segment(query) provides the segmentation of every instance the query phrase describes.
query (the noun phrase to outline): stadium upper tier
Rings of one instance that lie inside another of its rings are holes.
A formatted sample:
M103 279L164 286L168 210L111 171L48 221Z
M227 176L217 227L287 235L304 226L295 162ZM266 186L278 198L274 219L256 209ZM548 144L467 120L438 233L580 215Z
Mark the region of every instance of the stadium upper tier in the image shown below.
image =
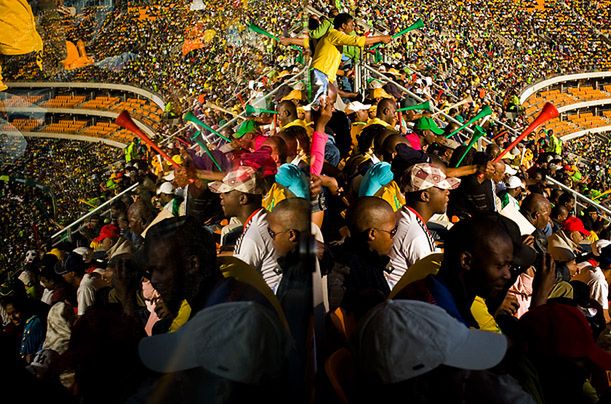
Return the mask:
M114 96L70 95L24 95L4 94L0 101L0 111L10 111L9 122L17 129L23 132L38 132L68 134L75 134L113 140L121 143L125 143L132 139L134 135L110 121L108 118L100 118L96 120L91 116L84 119L82 115L69 116L66 112L71 109L109 111L118 113L126 109L133 117L154 130L158 129L161 122L163 112L157 105L150 101L136 98ZM56 110L61 110L59 119L55 118ZM3 129L11 129L6 125L2 125Z

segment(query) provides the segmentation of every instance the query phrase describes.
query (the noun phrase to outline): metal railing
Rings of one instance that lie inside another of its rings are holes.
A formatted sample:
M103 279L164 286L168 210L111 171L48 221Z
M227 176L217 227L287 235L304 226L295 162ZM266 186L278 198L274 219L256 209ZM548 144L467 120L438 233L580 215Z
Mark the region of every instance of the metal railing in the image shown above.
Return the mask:
M576 191L568 187L555 179L548 176L546 179L548 182L558 187L567 192L570 192L573 196L577 204L580 200L587 204L592 205L604 212L611 218L611 210L598 203Z
M104 209L104 214L113 202L127 193L132 191L138 187L139 183L135 183L117 195L102 204L62 229L51 236L51 241L59 241L60 236L69 231L75 226L81 223L88 218Z
M362 67L367 71L374 74L395 85L409 96L419 102L423 102L427 101L427 100L412 92L405 87L394 80L388 76L378 71L366 64L362 64ZM456 123L460 126L462 123L444 112L440 109L433 105L431 105L431 109L435 112L445 117L449 121ZM463 129L471 135L473 134L473 130L470 128ZM366 74L362 76L366 81ZM456 135L460 137L460 134Z
M283 86L292 84L297 82L302 79L300 78L309 72L309 65L307 65L299 72L295 74L292 78L285 82L284 82L262 97L263 99L267 100L271 96L276 94ZM216 130L219 132L228 127L229 127L235 123L240 119L248 119L246 116L246 111L243 112L235 116L230 120Z
M551 177L547 177L547 181L563 190L572 194L576 201L576 205L580 201L587 205L591 205L596 207L607 214L608 214L611 219L611 210L563 184ZM410 96L420 102L424 102L426 100L407 90L406 88L382 73L363 63L363 67L367 70L371 71L396 85ZM448 119L461 125L457 120L442 112L440 114ZM479 140L487 143L491 143L491 140L486 138L482 138ZM514 128L508 128L516 134L520 134ZM474 132L469 128L464 129L471 134ZM440 111L437 107L431 106L435 110ZM499 121L493 119L493 122L500 123ZM580 203L579 203L579 205L586 206Z

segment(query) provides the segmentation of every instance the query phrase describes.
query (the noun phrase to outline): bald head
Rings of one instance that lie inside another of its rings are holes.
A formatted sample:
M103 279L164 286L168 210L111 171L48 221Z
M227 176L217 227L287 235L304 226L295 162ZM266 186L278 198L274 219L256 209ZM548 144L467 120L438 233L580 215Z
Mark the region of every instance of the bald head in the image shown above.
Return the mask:
M396 120L396 102L392 99L385 98L380 100L377 106L376 117L384 121L390 125L394 125Z
M377 197L370 196L359 198L350 208L347 217L347 221L351 234L356 235L372 228L378 228L384 223L395 220L395 215L390 205L384 200Z
M150 224L153 219L155 215L153 208L150 204L145 203L141 198L130 205L127 215L130 230L137 234L142 233L146 227Z
M296 127L290 127L283 130L279 132L277 136L281 138L284 142L286 147L286 156L288 160L293 160L297 154L298 150L298 145L297 134L294 128L299 128L295 126Z
M302 232L309 230L311 221L310 204L308 201L302 198L288 198L279 203L268 216L268 221L272 221L276 223L283 224L287 227Z
M278 119L281 125L283 126L297 119L298 119L297 110L296 106L292 101L288 100L284 100L279 103L277 109L278 115Z
M532 193L527 196L523 201L521 207L521 211L536 228L541 230L545 228L549 222L551 210L551 204L547 198L540 194Z
M495 171L492 178L495 183L501 182L502 181L505 174L505 163L501 161L498 161L493 163L494 165Z

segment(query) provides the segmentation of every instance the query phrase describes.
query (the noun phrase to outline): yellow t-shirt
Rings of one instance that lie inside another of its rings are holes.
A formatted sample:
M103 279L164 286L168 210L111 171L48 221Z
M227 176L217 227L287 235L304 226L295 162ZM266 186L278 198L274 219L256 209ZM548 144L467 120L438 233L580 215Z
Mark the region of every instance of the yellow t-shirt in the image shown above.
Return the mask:
M485 301L482 297L476 296L472 304L471 308L471 312L474 318L477 322L480 330L498 333L501 333L501 331L493 316L489 312Z
M382 125L383 126L389 128L391 127L388 123L382 120L377 117L371 119L369 119L365 126L366 127L376 124Z
M351 134L352 146L357 149L358 143L358 137L362 131L366 124L365 122L354 122L351 127Z
M337 71L341 62L341 46L352 46L365 47L366 37L362 36L351 36L335 29L331 28L325 36L321 39L316 47L312 67L322 72L327 75L329 82L334 83L336 80Z

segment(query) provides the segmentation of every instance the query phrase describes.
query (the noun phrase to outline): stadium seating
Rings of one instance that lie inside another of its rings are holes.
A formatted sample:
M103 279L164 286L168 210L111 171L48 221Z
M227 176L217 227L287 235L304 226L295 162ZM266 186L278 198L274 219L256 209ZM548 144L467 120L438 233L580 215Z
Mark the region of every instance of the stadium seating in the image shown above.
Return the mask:
M6 98L0 99L0 106L16 108L17 107L26 107L31 106L39 102L43 97L42 95L35 95L37 96L29 95L24 96L16 95L6 94Z
M71 95L67 96L65 94L60 96L55 96L39 105L43 107L54 108L73 108L85 101L86 96L75 96Z
M57 122L47 125L41 130L42 132L63 133L72 133L76 134L87 125L87 121L83 120L61 120Z
M10 122L14 127L20 131L26 132L30 132L34 130L39 127L42 123L38 120L32 119L16 118L18 119L15 119Z
M523 105L525 112L528 117L538 114L545 102L551 102L557 107L561 107L577 103L595 100L611 98L611 85L604 86L604 90L598 90L588 86L584 87L568 87L564 93L557 89L553 90L542 91L531 97L526 100Z

